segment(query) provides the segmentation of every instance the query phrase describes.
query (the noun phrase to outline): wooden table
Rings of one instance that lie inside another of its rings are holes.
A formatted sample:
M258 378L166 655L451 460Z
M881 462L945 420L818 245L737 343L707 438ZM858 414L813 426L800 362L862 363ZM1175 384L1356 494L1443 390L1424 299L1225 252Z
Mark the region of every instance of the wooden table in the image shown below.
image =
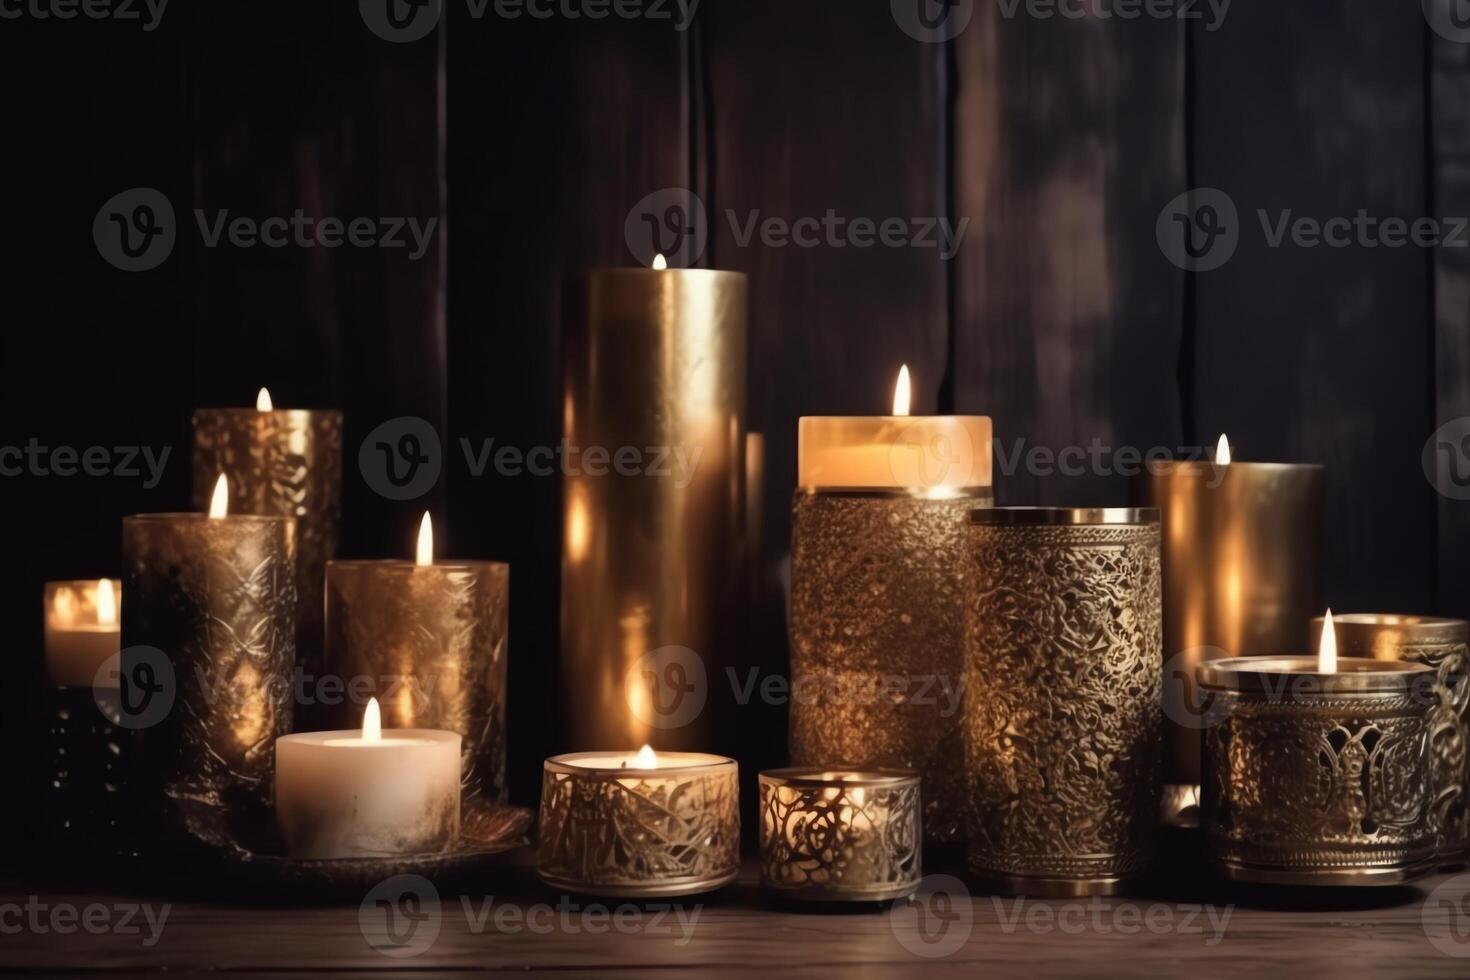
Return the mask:
M698 968L703 976L766 974L868 976L945 974L996 977L1190 976L1462 977L1470 974L1470 874L1442 875L1415 886L1347 892L1247 891L1179 884L1158 886L1150 899L1041 901L964 893L954 878L948 900L936 890L905 907L816 913L777 906L762 898L754 865L748 866L737 884L716 895L662 906L563 897L540 886L523 852L463 894L446 892L408 912L423 916L411 930L405 917L396 921L403 944L384 954L386 913L371 904L259 906L100 889L47 889L39 873L0 888L0 967L63 973L215 970L268 973L537 971L538 975L609 973L669 977L672 969Z

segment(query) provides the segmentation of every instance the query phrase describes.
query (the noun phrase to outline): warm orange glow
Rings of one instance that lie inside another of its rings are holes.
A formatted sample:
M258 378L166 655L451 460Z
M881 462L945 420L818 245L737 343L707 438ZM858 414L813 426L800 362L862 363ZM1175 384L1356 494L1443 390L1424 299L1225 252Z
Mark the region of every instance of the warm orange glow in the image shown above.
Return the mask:
M111 580L104 578L98 582L96 602L98 625L113 625L117 623L118 613L115 591Z
M652 263L652 269L657 270L664 270L668 269L666 257L662 253L658 253Z
M657 759L656 754L649 744L644 744L636 755L634 768L641 769L653 769L657 768Z
M416 566L431 566L434 561L433 537L432 524L430 514L426 511L422 519L417 541L416 556Z
M897 416L906 416L910 415L911 399L911 382L908 368L906 364L901 366L894 389L893 406L892 415Z
M214 488L208 513L209 518L224 518L228 513L228 497L229 493L227 480L224 474L220 474Z
M1337 644L1334 625L1331 610L1327 609L1319 646L1318 659L1318 671L1324 673L1337 672Z
M268 412L273 410L273 403L269 392L267 388L263 387L258 392L256 404L256 410L263 412Z
M1216 449L1215 458L1216 465L1229 465L1232 460L1231 450L1226 436L1223 432L1219 438Z
M381 710L376 697L370 699L364 713L362 732L362 738L364 742L376 743L381 741Z

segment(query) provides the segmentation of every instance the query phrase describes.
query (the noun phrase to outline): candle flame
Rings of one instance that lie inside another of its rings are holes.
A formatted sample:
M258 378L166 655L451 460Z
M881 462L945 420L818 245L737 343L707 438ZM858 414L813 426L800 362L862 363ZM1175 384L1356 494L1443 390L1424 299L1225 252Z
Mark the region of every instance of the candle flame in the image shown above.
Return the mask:
M1318 660L1318 671L1324 673L1332 673L1337 671L1337 644L1332 614L1329 607L1326 614L1319 645Z
M273 410L273 403L269 392L267 388L261 387L257 395L256 406L257 411L265 412L269 412Z
M416 566L429 566L434 563L433 536L432 523L430 515L426 510L422 519L417 540L416 559Z
M228 512L228 483L225 475L221 473L218 478L214 488L208 513L209 518L224 518Z
M1222 433L1218 439L1215 455L1215 463L1218 465L1229 465L1232 460L1232 456L1230 446L1227 439L1226 434Z
M635 757L635 768L642 769L652 769L657 768L657 759L656 754L649 744L644 744Z
M97 617L99 625L113 625L117 623L118 612L115 591L111 580L104 578L98 582L96 599Z
M894 390L892 415L897 416L906 416L910 415L911 393L911 384L909 371L905 363L900 369L896 382Z
M381 710L377 699L373 696L365 709L362 730L362 739L366 742L376 743L381 741Z
M668 267L666 258L661 252L655 256L652 265L652 269L657 270L666 270Z

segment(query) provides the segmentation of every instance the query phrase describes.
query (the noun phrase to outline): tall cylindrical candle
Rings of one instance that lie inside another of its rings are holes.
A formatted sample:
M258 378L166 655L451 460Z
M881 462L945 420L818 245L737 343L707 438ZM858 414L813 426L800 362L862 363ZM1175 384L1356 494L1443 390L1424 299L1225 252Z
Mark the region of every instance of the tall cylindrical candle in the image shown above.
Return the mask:
M571 285L564 343L564 430L566 447L562 576L562 693L568 744L579 747L651 743L658 748L710 748L720 733L710 695L713 680L744 654L740 625L745 582L746 277L737 273L697 269L611 269L592 272Z

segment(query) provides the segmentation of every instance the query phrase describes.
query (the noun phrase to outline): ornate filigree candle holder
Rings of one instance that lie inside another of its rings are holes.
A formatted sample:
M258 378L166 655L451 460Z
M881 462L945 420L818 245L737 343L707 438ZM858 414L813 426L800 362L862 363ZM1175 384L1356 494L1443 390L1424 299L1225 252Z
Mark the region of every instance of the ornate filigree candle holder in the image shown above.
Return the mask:
M1431 718L1435 808L1441 827L1440 861L1447 866L1465 862L1470 848L1470 784L1470 762L1466 762L1470 741L1470 647L1470 622L1458 619L1391 614L1333 614L1339 653L1343 655L1423 664L1435 671L1440 702ZM1320 616L1312 622L1312 644L1315 649L1324 623Z
M629 756L615 753L579 753L549 758L545 763L540 810L538 868L541 878L554 887L576 893L629 898L670 897L711 891L731 882L739 872L739 800L737 764L731 759L696 753L658 753L658 768L624 766Z
M1111 894L1149 866L1160 802L1161 644L1159 532L1156 511L1005 508L973 511L969 543L970 601L967 621L964 726L970 819L969 865L973 873L1007 891L1039 895Z
M920 793L919 777L913 772L866 772L792 768L766 771L759 775L762 884L786 898L827 902L887 901L914 893L922 876Z
M1210 661L1198 667L1198 681L1207 697L1202 762L1202 823L1214 868L1226 878L1255 883L1334 886L1395 884L1426 875L1435 868L1440 825L1435 810L1435 773L1431 751L1435 718L1441 706L1433 670L1423 665L1356 658L1339 659L1336 673L1318 673L1316 659L1258 657Z
M236 515L221 518L185 513L132 516L123 520L123 593L119 699L123 725L140 729L138 757L144 770L145 803L165 802L162 830L186 830L196 838L211 840L248 839L270 830L274 740L290 730L295 624L295 522L292 518Z
M965 797L960 701L962 691L964 592L967 575L965 539L969 511L994 500L988 486L935 500L901 491L818 491L799 489L794 496L791 594L792 682L790 713L790 754L794 766L914 770L923 778L924 834L932 843L955 843L961 840Z
M327 564L326 629L326 667L357 692L323 712L331 728L350 729L359 725L368 696L379 699L385 728L425 728L456 732L462 736L462 784L465 799L506 800L506 693L509 566L499 562L445 560L422 566L407 561L334 561Z

